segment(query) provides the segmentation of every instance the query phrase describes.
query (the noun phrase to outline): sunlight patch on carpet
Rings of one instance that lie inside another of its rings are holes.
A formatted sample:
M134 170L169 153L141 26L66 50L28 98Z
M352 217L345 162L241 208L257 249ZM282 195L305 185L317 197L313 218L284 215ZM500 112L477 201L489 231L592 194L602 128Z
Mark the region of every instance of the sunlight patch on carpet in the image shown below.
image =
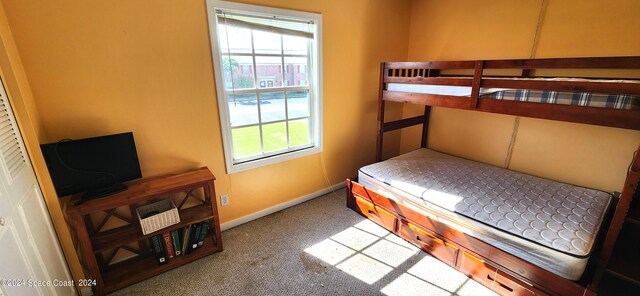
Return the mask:
M372 284L376 282L407 260L418 253L418 249L380 227L369 220L364 220L344 230L306 249L304 251L331 265L368 284Z
M356 251L334 241L327 239L309 248L305 249L305 252L329 264L334 265L355 254Z
M420 250L406 241L369 220L362 221L304 250L307 253L331 265L361 281L371 285L379 281L384 287L379 291L384 294L392 296L417 295L497 295L444 263L428 255L412 265L406 264L407 260L419 254ZM385 278L390 273L399 268L405 269L401 274Z
M373 284L393 270L393 268L371 257L361 254L355 254L336 266L337 268L362 281L368 284Z
M404 273L388 285L381 290L382 294L393 296L427 295L432 295L436 296L440 295L445 296L451 295L451 293L412 275Z

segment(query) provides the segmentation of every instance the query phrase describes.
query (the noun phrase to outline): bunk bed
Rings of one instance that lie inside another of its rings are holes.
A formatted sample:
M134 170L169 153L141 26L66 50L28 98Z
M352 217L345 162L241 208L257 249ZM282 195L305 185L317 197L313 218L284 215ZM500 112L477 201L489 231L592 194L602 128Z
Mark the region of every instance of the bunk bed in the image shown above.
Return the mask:
M640 178L640 157L636 155L629 169L623 192L619 195L562 183L448 155L427 148L429 116L432 107L445 107L613 127L640 131L640 79L621 79L572 76L550 77L548 73L605 73L640 70L640 57L602 57L598 58L574 58L425 62L387 62L381 64L378 104L378 131L375 163L359 169L357 180L347 180L347 206L502 295L580 295L595 294L600 280L606 269ZM421 149L382 161L383 140L385 132L422 124ZM385 105L387 101L424 105L424 114L385 123Z

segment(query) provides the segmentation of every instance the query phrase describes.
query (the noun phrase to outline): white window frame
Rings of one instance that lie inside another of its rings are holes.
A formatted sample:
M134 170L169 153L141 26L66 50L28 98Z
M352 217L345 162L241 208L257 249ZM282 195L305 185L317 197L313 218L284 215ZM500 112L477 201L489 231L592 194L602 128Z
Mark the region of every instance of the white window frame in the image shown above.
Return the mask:
M222 133L227 174L234 173L322 152L323 147L322 108L322 16L318 14L237 3L215 0L207 0L207 8L211 46L215 74L220 121ZM307 148L291 151L278 152L278 154L270 155L257 159L251 159L240 162L234 162L232 137L228 103L226 99L222 67L220 61L221 51L218 45L218 23L216 15L216 9L244 12L265 17L273 17L285 19L313 21L315 25L314 37L315 41L309 51L309 69L318 69L314 71L308 71L310 110L310 140L312 144Z

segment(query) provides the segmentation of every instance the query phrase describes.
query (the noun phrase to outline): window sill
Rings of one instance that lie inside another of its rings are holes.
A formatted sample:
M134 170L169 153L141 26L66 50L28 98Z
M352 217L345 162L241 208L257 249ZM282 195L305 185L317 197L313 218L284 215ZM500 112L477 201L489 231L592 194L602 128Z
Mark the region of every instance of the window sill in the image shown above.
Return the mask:
M227 163L227 173L231 174L240 172L269 165L315 154L322 152L322 146L316 146L305 149L277 155L255 160L235 164L231 163Z

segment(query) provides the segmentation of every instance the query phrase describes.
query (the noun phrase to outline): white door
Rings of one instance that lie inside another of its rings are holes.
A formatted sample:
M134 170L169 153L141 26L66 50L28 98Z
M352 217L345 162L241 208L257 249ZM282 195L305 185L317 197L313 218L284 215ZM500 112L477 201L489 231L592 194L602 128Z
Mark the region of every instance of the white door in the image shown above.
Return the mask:
M75 295L75 288L71 285L63 286L70 283L71 278L54 230L32 167L25 148L2 82L0 80L0 296L33 295Z

